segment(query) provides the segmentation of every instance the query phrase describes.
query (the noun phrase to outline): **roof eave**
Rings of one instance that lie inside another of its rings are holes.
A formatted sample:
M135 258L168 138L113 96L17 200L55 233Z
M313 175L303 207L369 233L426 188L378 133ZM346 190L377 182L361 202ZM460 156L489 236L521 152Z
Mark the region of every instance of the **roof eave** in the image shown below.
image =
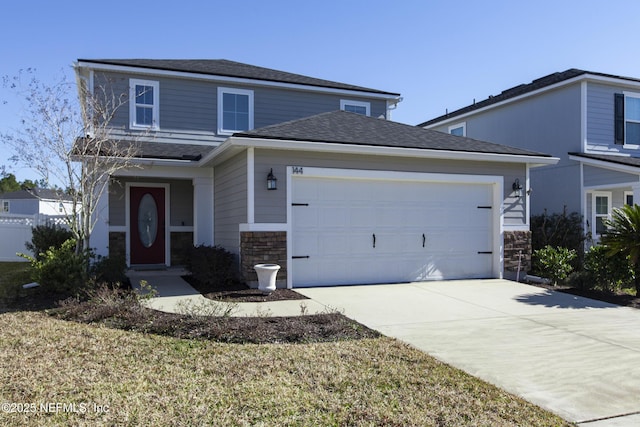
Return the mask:
M381 146L346 143L295 140L287 139L239 136L232 136L226 141L201 160L200 165L218 164L231 153L237 153L234 149L251 147L256 148L324 152L347 154L359 154L385 156L458 160L487 161L506 163L522 163L534 167L557 164L559 158L548 156L526 155L459 151Z
M578 153L569 153L569 159L571 160L580 162L586 165L592 166L615 171L629 173L638 174L640 171L640 166L627 165L620 163L599 159L595 159L583 156Z
M517 102L526 98L536 96L542 93L553 90L582 81L591 81L612 84L640 87L640 82L619 77L595 74L592 72L586 72L577 76L528 92L510 98L459 114L456 114L456 111L436 118L425 121L417 126L430 129L462 120L470 116L503 106L513 102ZM459 111L471 106L466 106L456 110Z
M353 96L359 96L389 100L393 101L397 104L402 98L400 94L373 90L372 91L353 89L337 88L325 86L295 83L290 83L260 79L245 78L193 72L176 71L145 67L128 66L95 62L90 62L87 60L77 60L77 67L82 67L95 70L165 76L203 80L217 81L229 83L275 87L318 92L325 92L339 94L347 94Z

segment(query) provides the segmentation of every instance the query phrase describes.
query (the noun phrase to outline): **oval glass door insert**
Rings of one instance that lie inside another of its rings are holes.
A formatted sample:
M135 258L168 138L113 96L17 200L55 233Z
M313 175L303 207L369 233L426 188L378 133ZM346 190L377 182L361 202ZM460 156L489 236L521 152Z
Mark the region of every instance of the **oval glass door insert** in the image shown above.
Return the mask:
M141 198L138 210L138 231L140 240L144 247L148 248L152 246L156 239L158 228L158 219L157 206L155 201L151 194L147 193Z

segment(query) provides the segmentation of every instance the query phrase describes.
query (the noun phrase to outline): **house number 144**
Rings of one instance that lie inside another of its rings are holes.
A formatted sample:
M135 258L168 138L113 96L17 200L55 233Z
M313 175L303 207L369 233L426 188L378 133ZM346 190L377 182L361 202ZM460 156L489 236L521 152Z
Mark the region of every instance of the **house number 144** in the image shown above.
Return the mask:
M292 173L295 174L303 174L303 167L293 167L292 169Z

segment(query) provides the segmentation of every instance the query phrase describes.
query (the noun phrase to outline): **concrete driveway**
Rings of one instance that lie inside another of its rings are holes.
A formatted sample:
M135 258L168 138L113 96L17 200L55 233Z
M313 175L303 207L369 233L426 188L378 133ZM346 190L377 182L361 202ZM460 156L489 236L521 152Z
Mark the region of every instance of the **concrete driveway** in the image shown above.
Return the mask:
M509 281L497 280L430 282L405 284L295 289L301 293L323 304L343 311L348 316L387 335L404 341L449 364L522 397L567 419L590 427L640 425L640 310L622 307Z

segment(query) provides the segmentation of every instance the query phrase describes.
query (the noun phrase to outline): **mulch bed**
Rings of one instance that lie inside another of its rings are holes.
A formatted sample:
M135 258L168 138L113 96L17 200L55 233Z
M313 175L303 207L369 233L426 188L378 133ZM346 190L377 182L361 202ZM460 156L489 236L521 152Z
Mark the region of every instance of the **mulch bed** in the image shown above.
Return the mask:
M640 308L640 297L635 296L620 292L616 293L609 293L596 290L592 290L582 289L565 286L555 286L547 284L529 283L531 285L555 291L562 292L574 295L602 301L623 306L635 308Z
M257 289L253 289L241 283L234 283L226 286L223 288L207 286L199 282L189 275L187 275L182 278L205 297L213 300L233 302L261 302L291 300L304 300L308 298L290 289L277 289L269 295L265 295Z
M199 339L230 343L305 343L372 338L381 337L380 333L350 319L339 313L328 313L290 317L207 317L160 312L140 306L130 301L124 300L118 304L109 306L91 301L75 301L63 303L60 307L47 311L51 315L64 320L93 324L99 324L114 328L139 332L156 334L183 339Z

